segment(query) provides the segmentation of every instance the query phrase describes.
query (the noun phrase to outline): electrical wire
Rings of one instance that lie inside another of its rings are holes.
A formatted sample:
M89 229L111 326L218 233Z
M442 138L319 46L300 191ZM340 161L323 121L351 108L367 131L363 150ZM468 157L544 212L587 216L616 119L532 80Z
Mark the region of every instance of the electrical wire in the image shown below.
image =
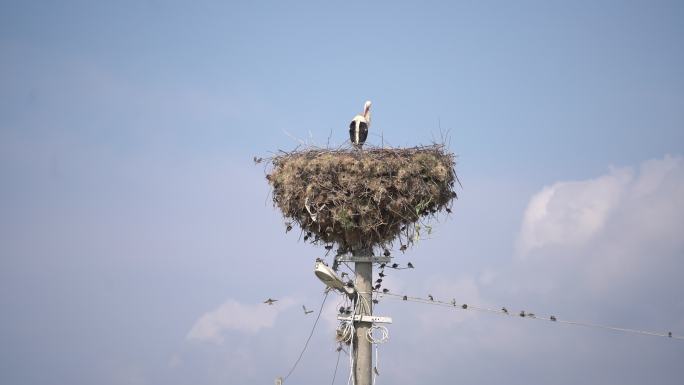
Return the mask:
M343 336L348 334L348 338L343 342L349 342L350 346L349 359L349 363L350 371L348 379L347 384L355 384L354 371L355 370L354 363L354 343L353 341L355 332L355 328L353 320L356 313L356 305L355 305L351 314L351 317L349 321L345 321L345 328L343 334Z
M344 309L348 309L351 308L351 311L347 314L351 316L348 319L341 321L338 331L338 341L340 344L340 350L343 350L341 345L346 343L350 345L350 351L348 352L349 358L349 363L350 371L347 383L348 385L353 383L354 363L353 359L354 355L354 346L353 341L355 332L354 321L353 323L354 317L359 309L360 305L358 301L359 296L356 297L353 306L345 306L349 303L349 299L346 295L342 295L343 300L337 303L339 304L345 304ZM339 355L338 357L338 363L339 361ZM334 375L333 380L334 382Z
M370 314L372 313L371 308L372 310L370 303L369 303L367 298L361 295L362 294L371 294L372 297L372 292L359 292L361 291L357 292L359 300L357 305L359 309L358 308L358 313L363 314Z
M355 384L355 372L354 359L355 355L354 344L354 339L356 332L354 321L356 314L370 314L371 310L370 302L362 294L372 294L372 292L356 292L355 302L350 317L342 322L341 327L341 334L342 338L341 342L345 343L349 343L350 347L349 357L350 361L349 368L350 366L350 371L347 383L349 385ZM372 334L367 333L366 337L370 342L373 338ZM385 339L383 336L381 339ZM371 331L372 328L368 330Z
M392 299L396 299L410 302L414 302L437 306L448 307L453 309L472 310L498 314L506 316L518 316L522 318L553 322L563 324L574 325L607 330L617 331L627 333L669 338L671 339L684 340L684 336L680 335L676 335L671 332L659 332L626 328L605 325L594 323L561 319L553 315L546 316L542 317L533 313L526 313L523 311L517 313L510 311L503 307L500 309L495 309L487 307L469 304L457 304L454 300L447 302L434 299L429 299L418 297L413 297L389 292L385 293L381 292L377 292L379 298L386 296Z
M355 271L351 268L347 262L342 262L342 263L349 271L351 275L349 275L355 277Z
M294 371L304 354L313 335L316 327L319 320L325 303L328 296L329 292L330 291L326 290L323 300L320 306L319 311L309 335L302 350L299 355L299 356L289 371L287 375L283 378L282 382L284 383Z
M375 364L373 370L372 384L375 385L376 378L379 373L377 369L379 365L379 358L378 345L386 343L389 339L389 334L388 330L385 326L379 325L373 325L368 329L366 334L366 338L371 344L375 345ZM375 338L373 334L374 330L378 330L381 332L381 336L379 338Z
M374 324L367 330L366 337L368 341L372 344L382 344L386 343L389 339L389 334L388 330L385 326L381 325L376 325ZM381 331L381 335L379 338L375 338L373 334L377 330Z
M379 361L378 344L375 344L375 364L373 369L372 380L372 385L375 385L376 381L376 379L379 373L378 371Z
M336 375L338 368L341 354L342 350L342 347L340 346L338 350L338 355L334 371L333 376L331 381L331 385L334 385L334 380L335 382Z

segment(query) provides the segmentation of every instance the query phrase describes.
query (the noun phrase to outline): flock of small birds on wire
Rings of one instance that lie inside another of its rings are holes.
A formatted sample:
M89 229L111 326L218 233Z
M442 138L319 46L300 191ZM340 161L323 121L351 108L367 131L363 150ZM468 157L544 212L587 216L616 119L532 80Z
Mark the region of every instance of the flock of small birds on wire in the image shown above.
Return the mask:
M401 265L397 263L380 263L379 266L378 278L374 281L373 291L375 295L372 301L375 305L379 303L379 298L390 297L407 301L444 306L466 310L475 310L511 316L517 316L521 318L545 320L554 322L584 326L595 327L625 332L673 338L674 339L684 339L684 337L677 335L673 335L672 331L664 332L655 332L622 328L595 324L585 322L564 320L559 319L556 315L540 316L534 313L525 310L515 311L511 311L507 307L495 308L488 308L465 303L459 303L454 299L447 301L443 301L436 299L431 293L424 297L414 297L403 294L392 293L388 288L383 287L383 279L387 276L386 269L392 269L399 270L416 268L411 261L405 265ZM347 286L353 287L354 282L347 272L341 272L340 277L344 280ZM353 311L352 306L341 306L338 310L339 315L350 315ZM262 303L272 305L279 300L269 298ZM313 312L302 305L303 313L307 315Z
M397 263L382 263L379 265L380 269L378 276L373 287L375 292L381 292L384 294L389 294L389 289L382 287L383 278L386 277L385 268L398 270L409 269L414 269L415 267L412 262L408 262L404 267ZM353 287L354 283L352 279L349 278L349 274L345 272L341 272L340 275L343 280L346 279L345 284L349 287ZM351 306L346 307L342 307L338 310L341 315L347 315L351 314ZM279 300L268 297L263 303L270 306L274 305ZM305 305L301 305L304 315L312 314L315 311L307 309ZM384 254L386 257L391 255L389 251L385 249ZM379 302L377 298L372 300L374 304L378 304ZM334 263L333 269L337 270L338 264ZM332 247L332 246L330 248L326 247L329 251Z
M448 301L443 301L436 299L431 293L424 297L414 297L403 294L392 293L387 287L383 287L383 281L387 275L386 269L392 269L399 270L416 268L412 262L407 262L404 266L397 263L379 263L379 271L373 286L373 291L374 295L371 301L375 304L379 304L379 299L386 297L399 299L406 301L443 306L447 306L453 309L473 310L499 314L509 316L516 316L521 318L543 320L559 323L589 327L645 335L661 337L667 337L671 339L683 340L684 336L678 335L674 335L671 331L665 332L661 332L632 329L589 323L590 322L575 321L560 319L555 315L539 316L535 313L524 310L516 311L511 311L507 307L495 308L489 308L471 304L463 303L457 303L455 299ZM340 277L348 287L354 287L354 282L352 277L346 272L340 272ZM338 310L339 315L348 315L352 314L353 310L352 306L341 306ZM263 303L268 305L272 305L279 300L268 298ZM305 316L314 312L301 305ZM339 265L336 258L332 268L337 272ZM385 250L384 255L389 256L389 251ZM351 268L347 267L353 275Z

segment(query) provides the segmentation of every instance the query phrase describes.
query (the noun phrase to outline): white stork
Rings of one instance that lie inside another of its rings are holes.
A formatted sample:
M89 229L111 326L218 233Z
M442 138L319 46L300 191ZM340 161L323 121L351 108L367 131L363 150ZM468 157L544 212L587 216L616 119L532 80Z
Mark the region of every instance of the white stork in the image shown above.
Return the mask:
M364 107L363 114L356 115L353 119L350 124L350 131L349 129L351 143L357 148L360 149L366 141L371 120L370 113L371 101L365 101Z

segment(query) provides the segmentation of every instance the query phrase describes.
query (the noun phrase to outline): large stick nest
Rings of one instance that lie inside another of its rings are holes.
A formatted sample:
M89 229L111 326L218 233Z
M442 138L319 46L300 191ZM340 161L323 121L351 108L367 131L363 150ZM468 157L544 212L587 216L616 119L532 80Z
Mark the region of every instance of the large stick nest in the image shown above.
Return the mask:
M446 150L443 144L410 148L373 148L361 151L353 149L309 149L280 154L271 158L272 168L266 177L273 189L273 201L287 219L298 224L306 234L304 239L316 243L336 244L343 250L379 247L386 247L398 239L402 245L402 251L409 244L418 240L422 234L430 234L431 228L424 220L435 216L441 209L449 212L452 199L456 197L454 186L458 180L454 170L454 155ZM287 222L287 228L291 229L292 222Z

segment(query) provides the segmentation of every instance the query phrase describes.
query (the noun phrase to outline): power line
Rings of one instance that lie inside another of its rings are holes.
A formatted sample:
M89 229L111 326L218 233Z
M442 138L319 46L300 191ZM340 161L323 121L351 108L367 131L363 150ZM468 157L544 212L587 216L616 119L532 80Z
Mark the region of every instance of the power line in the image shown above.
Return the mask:
M334 371L333 376L331 381L331 385L333 385L335 380L339 364L341 352L342 350L341 345L338 350L338 355L337 360Z
M553 315L545 316L540 316L534 313L526 312L523 310L517 313L511 311L504 307L497 309L481 306L463 303L458 305L455 300L448 302L427 298L415 297L387 292L381 292L375 291L380 298L387 296L392 299L399 299L404 301L421 303L429 305L447 307L454 309L468 310L472 310L497 314L507 316L516 316L523 318L552 322L564 324L581 326L600 329L616 331L627 333L637 334L675 339L684 340L684 336L676 335L671 332L659 332L611 326L587 322L561 319Z
M309 344L321 315L323 307L325 303L328 296L329 292L330 291L326 290L323 300L320 306L319 311L309 335L302 350L299 355L299 356L291 368L286 376L284 377L282 382L285 382L295 369L300 361Z

